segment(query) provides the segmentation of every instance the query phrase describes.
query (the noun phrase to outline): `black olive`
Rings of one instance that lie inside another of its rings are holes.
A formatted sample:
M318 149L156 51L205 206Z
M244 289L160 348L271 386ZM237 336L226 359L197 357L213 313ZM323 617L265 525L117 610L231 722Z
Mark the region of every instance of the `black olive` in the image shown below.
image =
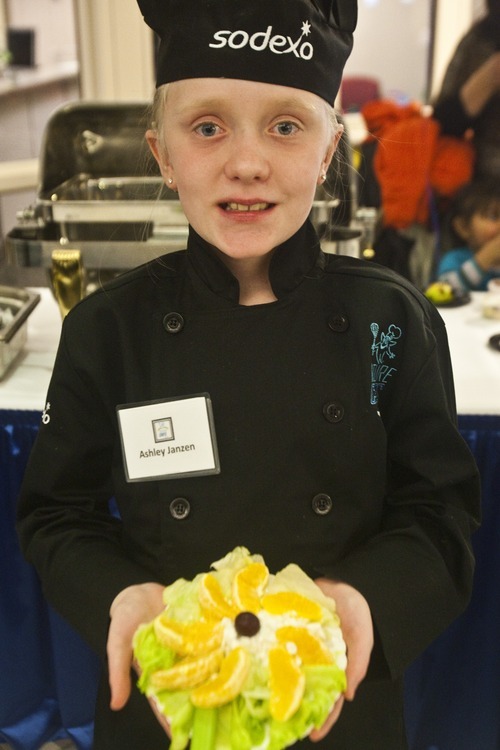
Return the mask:
M238 614L235 619L235 628L238 634L242 636L248 636L250 637L256 635L260 629L260 622L258 617L251 612L246 611Z

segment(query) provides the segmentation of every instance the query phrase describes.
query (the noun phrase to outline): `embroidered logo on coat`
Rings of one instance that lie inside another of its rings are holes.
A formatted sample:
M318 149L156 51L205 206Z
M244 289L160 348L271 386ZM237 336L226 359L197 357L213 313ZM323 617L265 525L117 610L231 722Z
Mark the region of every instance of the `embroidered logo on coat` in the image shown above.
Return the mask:
M42 422L45 426L46 425L50 422L50 415L49 413L51 406L50 402L47 402L47 403L44 410L42 414Z
M378 405L379 393L384 387L389 379L398 370L388 362L394 360L396 356L393 350L401 336L402 332L398 326L391 324L386 333L379 331L379 324L373 322L370 327L373 338L371 349L373 360L371 367L371 405Z

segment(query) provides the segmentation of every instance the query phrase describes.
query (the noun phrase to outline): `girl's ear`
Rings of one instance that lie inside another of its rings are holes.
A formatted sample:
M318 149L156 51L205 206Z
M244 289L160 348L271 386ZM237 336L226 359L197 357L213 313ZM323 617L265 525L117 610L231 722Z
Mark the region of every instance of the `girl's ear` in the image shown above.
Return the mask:
M153 155L158 164L164 181L170 189L175 189L173 174L173 170L169 162L168 155L164 147L160 146L157 132L154 130L148 130L146 133L146 140Z
M332 138L329 144L324 160L322 161L320 173L318 180L318 184L322 184L324 182L334 154L337 148L344 129L341 124Z

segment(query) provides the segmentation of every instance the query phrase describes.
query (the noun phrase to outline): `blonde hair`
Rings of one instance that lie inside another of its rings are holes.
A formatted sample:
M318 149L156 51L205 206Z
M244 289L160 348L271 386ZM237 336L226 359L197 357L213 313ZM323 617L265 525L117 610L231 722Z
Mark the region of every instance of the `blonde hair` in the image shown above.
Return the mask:
M150 128L156 133L158 148L161 154L163 154L165 149L164 115L169 87L169 83L159 86L156 90L150 108Z

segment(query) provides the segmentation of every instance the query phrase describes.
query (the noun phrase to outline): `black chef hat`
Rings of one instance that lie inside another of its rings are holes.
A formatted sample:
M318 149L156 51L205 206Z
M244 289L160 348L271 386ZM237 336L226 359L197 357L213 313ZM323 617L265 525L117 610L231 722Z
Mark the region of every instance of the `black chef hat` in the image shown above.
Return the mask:
M157 85L188 78L217 77L244 79L290 86L311 91L333 104L340 85L343 68L352 48L352 36L357 20L357 0L137 0L146 22L156 33L160 40L157 61Z

